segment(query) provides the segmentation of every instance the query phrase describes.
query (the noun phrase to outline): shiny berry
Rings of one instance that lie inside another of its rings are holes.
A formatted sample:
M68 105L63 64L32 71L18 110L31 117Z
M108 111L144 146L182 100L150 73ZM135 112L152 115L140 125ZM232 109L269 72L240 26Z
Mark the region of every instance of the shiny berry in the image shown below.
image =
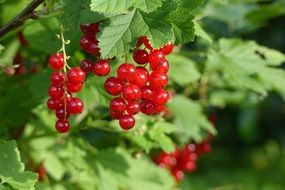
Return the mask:
M155 105L152 101L148 100L144 100L146 101L142 101L142 103L140 105L141 112L147 115L153 115L155 112Z
M186 161L182 162L181 169L182 167L183 171L188 172L192 172L196 170L196 162L192 161L187 161L185 162Z
M110 65L108 61L104 60L98 60L98 62L97 60L93 66L93 71L96 76L105 76L109 74L110 70Z
M72 69L68 71L67 76L67 78L68 82L75 83L75 84L82 83L84 82L86 75L84 71L82 71L79 67L76 67L72 68Z
M87 52L91 51L90 50L91 44L91 42L87 35L83 35L80 40L80 45L82 49L83 50Z
M165 105L155 105L155 113L158 114L164 111L165 109Z
M121 118L123 115L123 113L116 112L114 111L110 111L110 115L112 119L117 119L117 120Z
M83 87L83 83L75 83L67 82L66 85L66 90L70 93L76 93L80 91L81 91L82 87Z
M166 43L163 47L159 49L161 51L166 55L170 54L173 50L174 46L172 42L167 42L169 43Z
M105 90L110 94L114 96L118 95L122 92L123 86L123 82L119 79L116 77L111 77L109 78L105 81L104 86Z
M67 107L67 112L71 113L72 114L78 114L82 112L83 110L84 105L82 101L78 98L70 98L72 99L68 102Z
M167 103L168 99L169 99L169 95L167 91L163 89L155 89L154 93L153 94L153 99L152 99L155 104L162 105L166 103Z
M133 80L135 75L136 69L136 68L133 64L127 63L123 63L125 64L122 64L118 67L117 72L118 78L122 80Z
M51 80L52 85L58 86L62 86L65 80L64 74L61 72L56 72L52 73L52 74L50 78L50 82Z
M70 127L69 122L66 120L57 120L56 125L55 123L55 127L57 131L57 132L62 133L64 133L68 131Z
M142 99L147 100L151 100L153 97L153 91L151 87L149 86L143 86L142 88L141 86Z
M80 24L80 28L83 33L88 34L95 34L99 32L99 24L98 22L96 23L90 23L84 24Z
M49 96L52 98L57 99L61 99L64 95L64 89L62 87L54 86L50 86L48 90Z
M129 115L123 115L119 120L119 124L121 128L125 130L129 130L133 128L135 125L135 120L133 116Z
M136 67L136 70L133 80L129 81L132 83L140 87L145 86L148 81L149 73L148 75L148 70L146 68L142 67Z
M146 64L148 61L148 54L146 50L140 49L138 49L134 51L133 56L134 61L139 64Z
M126 107L126 102L123 98L115 97L117 98L113 98L110 103L110 108L111 112L123 113L125 111Z
M152 70L158 72L162 72L167 73L169 69L169 63L166 59L164 62L157 65L155 65L157 66L153 68L152 66L151 68Z
M166 73L153 71L150 75L149 78L150 86L154 88L161 88L166 86L168 82L168 77Z
M63 69L64 65L64 55L61 53L55 53L57 54L52 54L49 59L49 66L54 70L59 70Z
M184 173L181 169L177 167L173 167L171 170L171 172L173 176L176 180L177 181L181 181L184 177Z
M140 112L140 105L136 102L130 102L127 104L126 111L129 113L127 114L134 115Z
M92 61L86 59L84 60L80 63L80 66L81 70L85 72L86 73L88 73L92 71L92 65L93 65Z
M100 49L97 41L96 41L94 42L93 42L90 44L89 53L96 57L100 55L99 51L100 53Z
M56 110L60 108L61 107L60 102L60 100L51 98L49 98L47 102L47 105L48 109L52 110Z
M152 68L154 68L158 65L164 62L165 60L165 56L162 51L157 50L153 50L152 53L151 51L148 57L148 60Z
M59 108L61 109L57 109L55 113L56 113L56 117L60 120L68 119L70 115L71 114L64 109L65 108Z
M128 86L124 87L122 93L124 98L128 101L136 101L141 99L141 91L139 87L133 84L129 84Z

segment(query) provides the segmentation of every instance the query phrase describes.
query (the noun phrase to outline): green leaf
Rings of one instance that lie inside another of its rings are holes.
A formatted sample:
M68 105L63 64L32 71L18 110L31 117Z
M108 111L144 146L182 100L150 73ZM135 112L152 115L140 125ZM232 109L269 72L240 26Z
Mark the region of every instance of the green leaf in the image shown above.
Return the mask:
M194 22L195 28L195 35L202 38L208 42L211 43L213 42L211 38L201 26L197 21Z
M25 171L25 167L23 163L21 162L20 153L18 149L15 141L8 141L10 142L6 142L0 143L0 175L1 183L7 183L15 189L24 190L29 190L34 189L35 184L37 181L37 175L34 173L29 171Z
M175 37L175 44L184 44L193 40L195 35L194 34L194 24L192 20L194 19L194 17L188 9L184 8L178 8L177 10L171 13L171 21L174 27L173 30Z
M153 11L162 6L162 2L166 0L135 0L136 2L134 6L137 8L138 8L143 11L148 13Z
M127 13L130 8L135 4L136 0L91 0L91 2L90 6L91 10L96 12L103 13L118 14Z
M182 55L173 53L166 58L169 60L170 64L169 76L170 80L175 82L180 85L183 86L187 85L194 81L197 81L200 77L201 75L197 69L194 62L190 59Z
M0 44L0 56L2 52L5 48L4 46Z
M181 136L181 141L185 143L189 141L189 138L194 139L194 140L199 142L199 141L203 140L203 132L207 131L213 134L217 134L215 129L212 125L207 119L203 113L202 106L199 104L192 101L192 100L185 97L181 95L179 95L175 97L169 102L169 106L172 111L175 115L175 123Z
M201 7L205 4L206 0L180 0L180 4L181 2L180 6L185 8L189 10L188 11L192 13L192 14L195 13L201 9Z
M141 36L146 35L149 39L152 45L157 48L168 42L172 40L172 35L171 26L160 14L158 10L150 14L141 13L139 10L135 9L124 15L120 15L115 17L110 18L110 22L106 22L100 27L101 31L98 36L99 44L100 49L101 47L101 54L102 58L110 58L115 56L119 57L135 47L136 39Z

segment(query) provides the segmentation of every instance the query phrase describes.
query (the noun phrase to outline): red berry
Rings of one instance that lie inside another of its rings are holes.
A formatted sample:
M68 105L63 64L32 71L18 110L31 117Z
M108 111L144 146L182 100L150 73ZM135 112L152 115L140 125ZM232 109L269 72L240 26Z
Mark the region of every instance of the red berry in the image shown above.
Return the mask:
M150 68L154 71L167 73L169 69L169 63L165 58L165 61L164 62L157 65L156 67L152 68Z
M133 116L129 115L123 115L119 120L119 124L121 128L125 130L129 130L133 128L135 125L135 120Z
M56 70L60 70L63 69L64 65L64 55L61 53L55 53L57 54L52 54L49 59L49 65L52 69Z
M115 97L117 98L113 98L110 103L110 108L111 112L122 113L125 111L126 107L126 103L124 99L123 98Z
M146 101L142 101L142 103L140 105L141 112L147 115L151 115L155 113L155 105L152 101L148 100L144 100Z
M165 105L155 105L155 113L159 114L160 113L164 111L165 107Z
M109 78L105 81L104 86L105 90L110 94L114 96L118 95L122 92L123 86L123 82L119 79L116 77L111 77Z
M150 50L154 49L153 48L150 43L147 37L145 36L143 36L139 38L137 42L136 47L138 47L142 45L143 43L145 47L146 48Z
M76 93L80 91L82 89L83 85L82 83L78 83L74 84L76 83L67 82L66 84L66 88L69 93Z
M153 95L153 99L152 99L155 104L162 105L166 103L167 103L168 99L169 99L169 95L167 91L163 89L155 89Z
M91 42L88 36L87 35L83 35L80 40L80 45L82 49L83 50L87 52L91 51L90 50L91 44Z
M48 109L52 110L56 110L60 108L61 107L60 102L61 104L60 100L51 98L49 98L47 102L47 105Z
M56 86L50 86L48 90L49 96L52 98L56 99L60 99L64 96L64 92L63 88Z
M68 71L67 76L67 78L68 82L77 84L79 83L83 83L85 79L86 76L85 72L83 72L79 67L76 67L72 68L72 69Z
M149 86L143 86L142 88L141 86L142 99L147 100L151 100L153 97L153 91L151 87Z
M212 151L212 147L210 143L207 141L206 142L202 142L202 143L197 145L197 149L196 150L198 155L200 154L204 154Z
M55 123L55 127L57 131L57 132L62 133L64 133L68 131L70 127L69 122L66 120L57 120L56 125Z
M181 166L183 170L183 171L188 172L192 172L196 170L196 162L192 161L185 161L187 162L182 162L182 166Z
M157 50L153 50L152 53L151 51L148 57L148 60L152 68L154 68L165 61L165 56L162 51Z
M84 60L80 63L80 66L81 70L85 72L86 73L88 73L92 71L92 65L93 65L92 61L86 59Z
M84 24L80 24L80 28L83 33L88 34L95 34L99 32L99 24L98 22L96 23L90 23Z
M118 67L117 72L118 78L122 80L133 80L135 76L136 68L133 64L127 63L123 63L125 64L122 64Z
M178 181L182 180L184 177L184 173L181 169L177 167L173 167L171 170L171 172L174 178Z
M55 72L51 75L50 80L52 84L53 85L58 86L62 86L64 82L65 78L63 73L61 72Z
M136 102L129 102L126 108L126 111L129 113L127 114L133 115L137 115L135 114L139 113L140 109L140 105Z
M104 60L98 60L98 62L97 60L93 66L93 71L96 76L105 76L109 74L110 70L110 65L108 61Z
M37 167L36 171L38 174L38 180L40 181L44 181L46 174L46 170L43 164L41 164Z
M140 49L138 49L134 51L133 56L134 61L139 64L146 64L148 61L148 54L146 50Z
M93 42L90 44L89 53L96 57L100 55L99 51L100 53L100 47L99 49L98 42L96 41L94 42Z
M119 113L114 111L110 111L110 115L112 119L120 119L123 115L123 113Z
M168 82L168 77L166 73L153 71L150 75L149 78L150 86L154 88L161 88L166 86Z
M170 54L173 50L174 46L172 42L167 42L169 43L166 43L163 47L159 49L161 51L166 55Z
M148 72L146 68L142 67L136 67L136 70L133 80L129 81L132 83L140 87L145 86L148 81Z
M82 112L83 110L84 105L82 101L78 98L70 98L72 99L68 102L67 107L67 112L71 113L72 114L78 114Z
M133 84L129 84L128 86L124 87L122 93L124 98L128 101L137 101L141 99L141 91L139 87Z
M60 120L64 120L69 118L70 114L71 113L69 113L63 108L59 108L61 109L57 109L56 112L56 117Z

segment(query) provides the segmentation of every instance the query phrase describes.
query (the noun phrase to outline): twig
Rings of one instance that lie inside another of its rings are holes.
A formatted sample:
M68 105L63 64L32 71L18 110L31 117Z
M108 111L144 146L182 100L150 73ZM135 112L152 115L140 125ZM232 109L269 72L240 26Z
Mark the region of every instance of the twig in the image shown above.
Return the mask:
M40 4L44 2L44 0L34 0L25 8L16 16L12 19L6 24L2 27L0 29L0 38L10 31L16 28L23 23L24 20L33 16L34 11Z

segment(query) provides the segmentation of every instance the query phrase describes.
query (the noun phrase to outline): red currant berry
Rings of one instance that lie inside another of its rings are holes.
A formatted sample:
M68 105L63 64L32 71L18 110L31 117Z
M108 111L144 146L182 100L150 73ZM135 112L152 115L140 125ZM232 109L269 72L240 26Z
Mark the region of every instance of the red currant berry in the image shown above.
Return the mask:
M157 50L153 50L152 53L151 51L148 57L148 60L152 68L154 68L165 61L165 56L162 51Z
M84 105L82 101L78 98L70 98L72 99L68 102L67 107L67 112L71 113L72 114L78 114L82 112L83 110Z
M123 82L119 79L116 77L111 77L109 78L105 81L104 86L105 90L110 94L114 96L118 95L122 92L123 86Z
M61 107L60 102L60 100L51 98L49 98L47 102L47 105L48 109L52 110L56 110L60 108Z
M119 120L119 124L121 128L125 130L129 130L133 128L135 125L135 120L133 116L129 115L123 115Z
M134 78L130 82L140 87L145 86L148 81L148 72L146 68L142 67L136 67L136 70Z
M56 125L55 123L55 127L57 131L57 132L62 133L64 133L68 131L70 127L69 122L66 120L57 120Z
M125 111L126 107L126 103L124 99L123 98L115 97L117 98L113 98L110 103L110 108L111 112L122 113Z
M89 53L96 57L100 55L99 51L100 53L100 47L99 49L98 42L96 41L94 42L93 42L90 44Z
M133 115L135 115L140 112L140 105L136 102L129 102L126 108L126 112L127 110L128 114Z
M79 67L75 67L68 71L67 76L67 78L68 82L77 84L79 83L83 83L85 79L86 75L85 72L82 71Z
M108 61L104 60L98 60L98 62L97 60L93 66L93 71L96 76L105 76L109 74L110 70L110 65Z
M184 173L181 169L177 167L173 167L171 170L171 172L173 176L176 180L177 181L181 181L184 177Z
M141 91L139 87L133 84L129 84L128 86L124 87L122 93L124 98L128 101L137 101L141 99Z
M85 72L86 73L88 73L92 71L92 65L93 65L92 61L86 59L84 60L80 63L80 66L81 70Z
M165 105L156 105L155 108L155 113L158 114L164 111L165 107Z
M119 79L124 80L133 80L135 76L136 68L133 64L127 63L123 63L125 64L121 64L118 68L117 70L117 74L119 78Z
M123 113L119 113L114 111L110 111L110 115L112 119L117 119L117 120L121 118L123 115Z
M165 87L168 83L168 77L166 73L153 71L150 75L149 78L150 86L154 88L160 88Z
M166 43L163 47L159 49L161 51L166 55L170 54L173 50L174 46L172 42L167 42L169 43Z
M155 104L162 105L166 103L167 103L168 99L169 99L169 95L167 91L163 89L155 89L154 91L153 98L154 99L152 99Z
M153 69L152 67L150 68L154 71L167 73L169 69L169 63L166 59L164 62L159 64L155 67Z
M198 155L207 153L212 151L212 147L210 143L207 141L206 142L202 142L202 143L197 145L197 149L196 150Z
M140 105L141 112L147 115L153 115L155 112L155 105L152 101L148 100L144 100L146 101L142 101L142 103Z
M148 61L148 54L146 50L140 49L138 49L134 51L133 56L134 61L139 64L146 64Z
M61 53L55 53L57 54L52 54L49 59L49 66L54 70L59 70L63 69L64 65L64 55Z
M51 84L52 82L52 85L58 86L62 86L65 80L64 74L61 72L56 72L52 74L50 78Z
M80 45L82 49L83 50L87 52L91 51L90 50L91 44L91 42L88 36L87 35L83 35L80 40Z
M66 88L69 93L76 93L80 91L82 89L83 85L82 83L78 83L74 84L76 83L67 82L66 84Z
M56 117L60 120L64 120L69 118L70 115L71 114L64 110L66 109L62 108L60 108L62 109L57 109L56 112Z
M145 47L146 48L150 50L153 50L153 48L150 43L147 37L145 36L143 36L139 38L137 42L136 47L140 47L143 43Z
M48 90L49 96L52 98L56 99L60 99L64 96L64 92L63 88L56 86L50 86Z
M90 23L84 24L80 24L80 28L83 33L88 34L95 34L99 32L99 24L98 22L96 23Z
M196 162L192 161L185 161L187 162L182 162L182 163L181 167L183 171L188 172L192 172L196 170Z
M151 87L149 86L143 86L142 88L141 86L142 99L147 100L152 100L153 96L153 91Z

